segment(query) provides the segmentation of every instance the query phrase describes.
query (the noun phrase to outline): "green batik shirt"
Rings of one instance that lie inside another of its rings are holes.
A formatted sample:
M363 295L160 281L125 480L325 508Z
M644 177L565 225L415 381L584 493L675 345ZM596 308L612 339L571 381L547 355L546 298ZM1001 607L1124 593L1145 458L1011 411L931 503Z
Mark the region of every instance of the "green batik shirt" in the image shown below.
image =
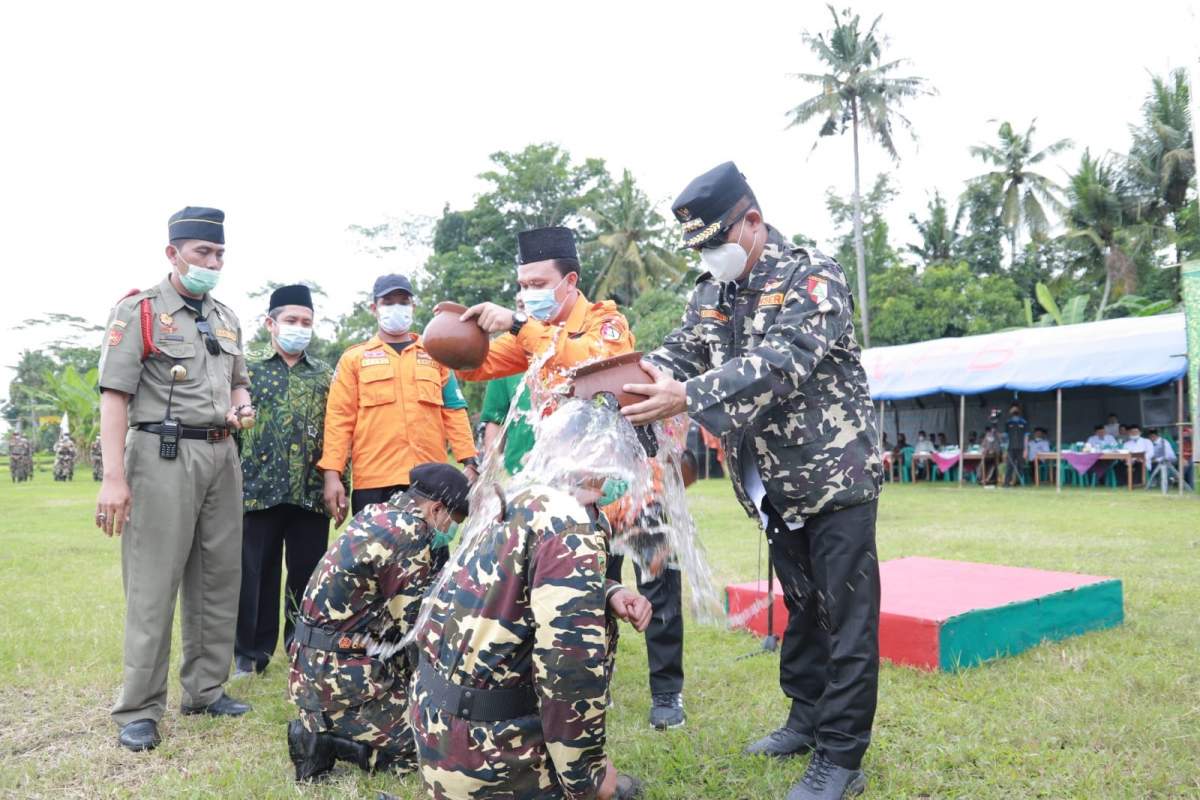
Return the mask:
M317 467L323 448L325 408L333 371L326 364L305 354L291 369L274 350L248 359L252 402L256 412L256 425L241 434L244 512L263 510L288 503L322 514L326 513L323 500L324 481L322 472Z

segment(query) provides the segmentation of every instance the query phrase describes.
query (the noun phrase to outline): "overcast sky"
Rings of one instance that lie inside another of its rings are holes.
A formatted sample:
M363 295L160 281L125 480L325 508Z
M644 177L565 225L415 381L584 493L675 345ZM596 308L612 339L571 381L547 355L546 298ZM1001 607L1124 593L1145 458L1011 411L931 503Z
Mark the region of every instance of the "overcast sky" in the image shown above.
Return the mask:
M0 13L0 220L4 233L7 287L0 294L0 392L5 395L19 351L46 343L46 330L13 331L21 320L51 312L77 314L102 325L112 304L130 288L151 286L165 276L165 219L183 205L213 205L227 211L228 253L217 297L234 307L248 330L265 308L245 296L268 280L316 279L331 294L326 313L338 314L384 270L412 271L424 254L407 252L384 263L360 252L346 227L470 205L491 152L554 141L578 157L604 157L615 174L627 166L651 197L666 206L690 178L721 161L734 159L754 187L768 220L787 233L802 231L832 250L823 196L830 185L847 195L853 178L849 136L822 140L813 152L817 126L787 130L785 112L814 91L787 74L819 68L800 33L829 27L829 11L816 2L763 3L523 3L503 3L249 3L6 3ZM1085 145L1095 153L1124 150L1152 73L1184 65L1198 50L1193 2L1113 3L1012 0L1005 2L863 2L855 6L868 20L882 10L889 55L911 60L904 72L928 78L939 94L908 106L919 141L901 140L902 160L895 165L870 143L864 144L864 187L883 169L901 190L890 217L895 244L916 240L906 215L922 208L935 189L956 198L965 179L984 171L966 148L993 138L999 119L1021 128L1038 118L1037 144L1069 136L1079 147L1047 170L1060 180Z

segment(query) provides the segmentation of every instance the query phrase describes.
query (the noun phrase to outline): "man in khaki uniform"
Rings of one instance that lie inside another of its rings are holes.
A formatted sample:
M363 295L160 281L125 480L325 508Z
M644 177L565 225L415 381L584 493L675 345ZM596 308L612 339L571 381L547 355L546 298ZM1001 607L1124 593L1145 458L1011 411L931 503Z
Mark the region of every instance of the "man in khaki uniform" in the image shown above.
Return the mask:
M253 426L240 326L232 311L209 295L219 278L224 252L223 211L188 206L170 218L166 253L172 272L155 287L126 296L111 312L100 357L101 427L104 473L94 521L106 534L122 536L122 570L126 604L123 689L111 715L121 728L119 743L133 751L152 749L160 742L157 725L165 710L171 631L176 597L182 585L182 713L237 716L250 708L223 693L232 657L240 579L242 486L240 464L231 430Z

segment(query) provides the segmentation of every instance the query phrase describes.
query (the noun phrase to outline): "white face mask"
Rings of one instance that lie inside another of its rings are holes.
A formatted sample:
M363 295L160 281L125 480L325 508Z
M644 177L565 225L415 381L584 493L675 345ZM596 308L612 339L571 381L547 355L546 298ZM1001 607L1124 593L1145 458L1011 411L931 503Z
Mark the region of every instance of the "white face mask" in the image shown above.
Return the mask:
M728 242L712 248L704 248L700 250L700 258L704 266L717 281L724 283L737 280L744 272L750 256L740 243L745 221L743 217L737 242Z
M389 334L394 335L405 333L411 328L413 309L412 304L391 304L389 305L378 305L377 310L379 323L382 330Z

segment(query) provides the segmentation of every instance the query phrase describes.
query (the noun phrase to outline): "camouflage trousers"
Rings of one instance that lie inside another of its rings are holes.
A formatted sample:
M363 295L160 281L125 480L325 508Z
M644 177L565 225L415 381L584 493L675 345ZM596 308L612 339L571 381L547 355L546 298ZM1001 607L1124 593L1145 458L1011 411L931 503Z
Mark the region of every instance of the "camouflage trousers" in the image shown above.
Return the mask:
M395 759L388 769L398 774L406 774L414 770L417 765L412 732L409 727L407 716L407 706L404 696L390 693L361 705L330 712L316 712L300 709L300 719L306 730L316 733L325 732L342 736L368 745L378 751L385 751ZM378 752L372 758L373 763L378 756Z
M500 722L482 722L465 720L429 707L418 678L413 680L409 699L410 719L422 781L430 797L436 800L559 800L565 798L544 741L541 719L537 714Z

